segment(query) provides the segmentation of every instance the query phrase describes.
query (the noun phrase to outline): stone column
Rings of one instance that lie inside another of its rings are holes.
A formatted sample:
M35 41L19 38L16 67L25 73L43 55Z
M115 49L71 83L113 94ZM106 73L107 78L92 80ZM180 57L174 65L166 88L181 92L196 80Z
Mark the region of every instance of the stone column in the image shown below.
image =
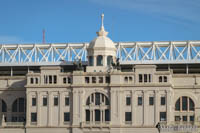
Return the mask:
M83 110L83 91L81 90L79 90L78 96L79 94L78 99L78 109L79 123L80 123L84 121L83 118L84 115L82 115L84 111Z
M92 123L93 119L93 112L90 108L90 123Z
M63 118L64 117L63 114L64 114L63 109L63 98L64 100L63 92L59 92L59 126L62 126L64 121Z
M95 110L93 108L93 115L92 113L93 119L93 121L91 122L95 123Z
M114 124L116 123L116 106L115 108L116 104L115 96L116 94L115 95L116 91L112 90L111 90L110 94L111 92L111 96L110 100L111 98L110 103L110 107L111 107L110 111L111 117L111 123Z
M136 114L137 116L136 109L136 103L137 99L136 101L136 95L134 90L132 90L131 103L132 117L132 125L136 124Z
M155 91L154 92L155 96L155 100L153 101L155 101L154 110L154 125L156 125L159 121L159 106L160 108L159 102L160 100L159 95L159 91L157 90Z
M27 106L26 109L26 126L30 126L30 121L31 123L30 119L31 115L30 111L31 99L30 101L31 95L30 97L30 92L26 92L26 97L27 101L26 106ZM37 99L36 101L38 101Z
M171 100L171 94L170 90L168 90L166 91L167 95L167 99L166 97L167 101L166 99L167 104L166 108L167 106L166 112L167 120L167 124L170 124L170 118L171 108L170 110L171 104L170 106Z
M105 123L105 110L102 110L102 122Z
M107 56L105 55L103 55L103 66L107 66Z
M52 101L53 99L52 92L48 92L48 98L47 96L48 106L48 126L52 126L52 108L53 102Z
M97 56L93 56L93 66L97 66Z
M79 121L78 108L78 90L73 90L73 125L79 125Z
M41 102L40 104L41 100L40 97L41 99L41 95L40 92L37 92L37 126L40 126L41 122Z

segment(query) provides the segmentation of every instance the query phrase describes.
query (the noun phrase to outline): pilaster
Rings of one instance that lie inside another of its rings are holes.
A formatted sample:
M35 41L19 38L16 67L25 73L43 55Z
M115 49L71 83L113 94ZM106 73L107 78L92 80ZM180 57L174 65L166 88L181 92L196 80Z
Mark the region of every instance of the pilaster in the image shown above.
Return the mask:
M170 106L171 100L171 94L170 90L168 90L166 91L167 97L167 101L166 99L167 104L166 108L167 107L166 111L167 109L166 113L167 117L167 124L170 124L170 117L171 113L170 115L171 111L171 108L170 110L171 104Z
M78 90L73 90L73 123L71 124L75 125L79 125L79 121L78 108Z
M155 94L155 98L154 102L155 100L154 111L154 124L156 125L159 121L159 100L160 102L159 95L159 91L157 90L153 92L155 93L154 96Z
M63 99L64 95L63 97L63 92L59 92L59 126L62 126L64 121L63 118L63 112L64 114L63 110L63 106L64 108L63 103Z
M143 91L143 125L147 125L148 121L148 114L147 105L149 100L148 99L147 91Z
M41 122L41 98L40 100L41 96L41 93L39 92L37 92L37 126L40 126Z
M26 92L26 97L27 101L26 106L26 126L30 126L30 121L31 123L30 119L31 115L30 117L30 107L31 101L30 97L31 99L30 92ZM38 101L37 99L36 101Z
M48 101L47 99L48 103L48 126L52 126L52 109L53 101L52 103L53 96L52 92L48 92Z
M132 125L136 124L136 117L137 113L136 112L136 101L137 101L135 92L133 89L132 91L131 95L132 93L131 99L131 103L132 117Z

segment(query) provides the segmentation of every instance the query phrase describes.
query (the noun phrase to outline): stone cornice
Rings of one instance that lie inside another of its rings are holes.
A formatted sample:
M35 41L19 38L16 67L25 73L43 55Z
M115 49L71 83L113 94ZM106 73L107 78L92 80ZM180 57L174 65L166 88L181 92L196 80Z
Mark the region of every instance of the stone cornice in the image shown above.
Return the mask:
M19 79L17 80L22 79L26 79L26 76L0 76L0 80L8 80Z

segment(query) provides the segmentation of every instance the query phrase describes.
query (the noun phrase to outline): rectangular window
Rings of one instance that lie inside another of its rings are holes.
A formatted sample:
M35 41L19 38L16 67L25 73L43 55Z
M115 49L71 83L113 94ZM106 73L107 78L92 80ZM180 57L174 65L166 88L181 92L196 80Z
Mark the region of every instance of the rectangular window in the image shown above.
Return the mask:
M44 84L47 84L48 82L48 76L46 74L44 77Z
M100 105L100 93L95 93L95 105Z
M43 97L43 106L47 106L47 97Z
M180 116L175 116L175 121L180 121Z
M110 121L110 113L109 109L106 109L105 112L105 121Z
M89 77L85 77L85 83L90 83L90 81Z
M103 77L99 77L99 83L103 83Z
M54 84L58 83L57 82L57 76L55 74L53 77L54 81Z
M187 111L188 103L187 105L188 101L187 103L187 98L188 97L184 96L182 98L182 109L183 111Z
M151 74L149 74L149 82L151 82Z
M149 105L154 105L154 97L149 97Z
M38 78L35 78L35 83L38 84Z
M143 78L142 74L139 74L139 82L143 82Z
M34 79L32 78L30 78L30 83L33 84L34 83Z
M19 112L25 112L25 105L24 107L25 103L25 99L23 98L19 98Z
M108 76L106 76L106 83L110 83L110 77Z
M161 105L165 105L166 104L165 101L165 97L161 97Z
M101 110L95 110L95 121L100 121L101 116L100 111Z
M36 106L36 98L34 96L32 99L32 106Z
M96 83L96 77L92 77L92 83Z
M31 113L31 122L37 122L37 113Z
M65 97L65 106L69 106L69 97Z
M142 97L138 97L138 104L139 106L142 105L143 101L142 102Z
M71 84L72 82L72 78L70 77L68 77L68 84Z
M166 121L166 112L160 112L160 121Z
M127 106L131 105L131 97L126 97L126 105L129 105Z
M53 76L49 75L49 84L52 84L52 77Z
M132 113L130 112L125 112L125 121L132 121Z
M66 84L67 82L67 78L65 76L63 79L63 83Z
M190 116L190 122L193 122L194 120L194 116Z
M185 123L187 120L187 116L182 116L182 119Z
M147 74L144 74L144 82L147 82Z
M56 97L58 96L54 97L54 106L58 106L58 97Z
M70 120L70 112L64 112L64 122L69 122Z
M90 110L86 110L86 121L90 121Z

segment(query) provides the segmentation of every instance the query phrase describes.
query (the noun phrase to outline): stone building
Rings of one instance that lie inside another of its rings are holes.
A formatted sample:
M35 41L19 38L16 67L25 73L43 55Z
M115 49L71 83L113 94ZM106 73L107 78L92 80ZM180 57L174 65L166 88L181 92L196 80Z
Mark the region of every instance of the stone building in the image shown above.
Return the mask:
M198 132L200 119L200 41L164 42L131 42L124 45L118 45L124 42L115 43L108 37L103 24L103 14L101 29L97 33L97 37L88 44L83 44L85 51L77 51L72 48L76 48L76 45L71 45L71 51L77 54L73 56L69 56L64 52L69 44L40 44L14 45L0 45L0 86L0 132L5 133L80 133L128 133L139 132L143 133L172 132ZM86 62L78 58L85 52ZM48 52L54 49L54 53ZM121 52L118 51L121 46ZM169 47L164 50L165 46Z

